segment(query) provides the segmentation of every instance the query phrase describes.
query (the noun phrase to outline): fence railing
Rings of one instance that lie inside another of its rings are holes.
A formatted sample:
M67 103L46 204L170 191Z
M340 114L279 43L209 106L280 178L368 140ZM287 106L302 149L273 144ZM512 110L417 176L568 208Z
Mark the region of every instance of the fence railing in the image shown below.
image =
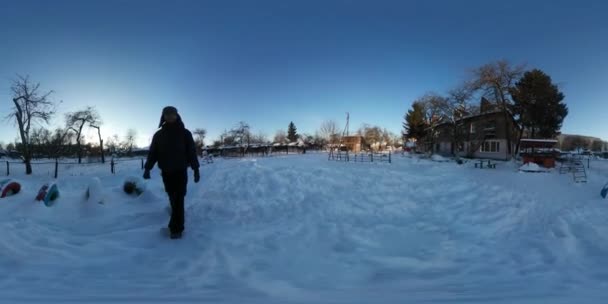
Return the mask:
M388 153L376 152L361 152L357 153L346 151L330 151L328 156L328 160L339 161L352 162L375 163L373 162L383 163L392 163L392 153L389 151Z
M91 162L81 162L83 163L61 161L57 159L53 161L31 162L32 170L35 174L39 170L45 170L48 172L52 172L53 178L58 178L62 168L66 171L68 171L75 166L82 168L89 166L100 165L107 166L111 174L116 174L116 167L121 163L132 162L139 162L142 171L144 167L144 158L140 159L111 159L110 161L103 163L101 161ZM16 170L22 170L25 172L26 163L22 161L21 162L11 161L4 161L6 166L5 175L7 176L14 175Z
M84 175L92 169L90 168L97 165L96 169L107 170L112 174L116 174L119 168L127 168L131 170L136 168L144 170L145 158L130 158L128 159L111 159L103 163L99 161L79 163L75 161L62 161L58 159L50 161L43 161L31 162L32 170L34 175L47 175L56 178L63 174L80 175ZM0 167L3 162L6 168L5 170L0 170L0 175L12 176L25 174L26 163L22 161L9 161L0 161ZM213 159L209 157L199 158L201 166L213 163Z

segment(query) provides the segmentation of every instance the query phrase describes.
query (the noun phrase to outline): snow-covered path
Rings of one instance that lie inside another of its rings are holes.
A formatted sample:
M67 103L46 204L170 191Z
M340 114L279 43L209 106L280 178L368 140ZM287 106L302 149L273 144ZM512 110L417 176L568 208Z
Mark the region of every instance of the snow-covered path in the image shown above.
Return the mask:
M184 239L176 241L162 238L158 230L167 224L166 201L158 171L154 172L146 193L138 198L130 198L120 191L123 176L112 176L99 169L60 179L61 197L55 206L48 208L32 200L43 177L22 177L24 193L0 201L0 299L10 301L118 301L161 302L174 301L224 303L500 303L603 303L608 294L608 201L599 198L599 190L608 177L608 164L597 162L597 168L591 171L589 184L574 184L567 175L517 173L515 164L501 163L496 170L476 170L471 163L463 165L396 157L393 164L363 164L328 162L325 155L314 155L222 160L202 168L202 182L197 184L190 183L186 204L186 232ZM109 188L105 205L88 204L82 199L88 176L100 176L103 185ZM141 175L136 164L124 174Z

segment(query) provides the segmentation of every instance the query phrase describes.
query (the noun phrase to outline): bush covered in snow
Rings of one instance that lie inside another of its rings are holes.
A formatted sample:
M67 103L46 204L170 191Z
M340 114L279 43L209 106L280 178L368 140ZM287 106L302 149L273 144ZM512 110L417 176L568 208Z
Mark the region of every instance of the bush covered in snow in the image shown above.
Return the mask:
M523 165L519 168L520 171L527 172L545 172L546 170L542 168L538 165L536 163L532 163L530 162Z

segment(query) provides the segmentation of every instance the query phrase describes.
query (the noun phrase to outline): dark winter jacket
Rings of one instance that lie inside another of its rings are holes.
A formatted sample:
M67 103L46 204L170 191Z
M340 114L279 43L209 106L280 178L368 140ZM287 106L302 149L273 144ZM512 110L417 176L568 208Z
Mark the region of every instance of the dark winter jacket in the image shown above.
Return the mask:
M178 121L172 124L166 123L162 125L161 129L156 132L151 143L145 167L146 170L151 170L158 161L158 168L165 172L176 172L183 171L190 167L194 170L198 170L199 166L199 162L197 157L195 145L192 134L189 130L185 128L183 123L178 115Z

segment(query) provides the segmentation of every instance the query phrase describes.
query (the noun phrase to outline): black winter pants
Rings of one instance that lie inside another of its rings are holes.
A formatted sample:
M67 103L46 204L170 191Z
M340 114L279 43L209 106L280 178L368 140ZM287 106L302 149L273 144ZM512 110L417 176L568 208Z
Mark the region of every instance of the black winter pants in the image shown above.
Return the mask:
M163 182L171 204L172 210L170 221L168 227L172 233L178 233L184 231L184 223L185 219L184 214L184 199L187 192L187 187L188 177L187 170L174 172L163 172L162 174Z

